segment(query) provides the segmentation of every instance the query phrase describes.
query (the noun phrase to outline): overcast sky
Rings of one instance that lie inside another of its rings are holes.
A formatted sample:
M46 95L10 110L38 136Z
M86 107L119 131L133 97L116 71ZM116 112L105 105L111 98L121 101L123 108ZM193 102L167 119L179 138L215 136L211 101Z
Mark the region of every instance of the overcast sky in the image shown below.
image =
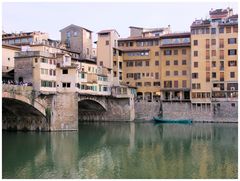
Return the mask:
M191 23L196 19L204 18L208 17L209 10L212 9L231 7L237 14L237 2L229 3L230 2L205 3L192 3L188 2L166 3L115 3L111 2L105 3L82 3L84 2L66 3L49 2L35 3L26 2L22 3L6 2L2 4L2 29L7 33L23 31L40 31L49 33L51 39L60 39L60 34L59 30L71 24L82 26L93 31L94 39L96 41L96 33L101 30L106 29L116 29L122 38L129 36L129 26L152 27L165 27L171 24L172 31L176 32L181 31L189 31Z

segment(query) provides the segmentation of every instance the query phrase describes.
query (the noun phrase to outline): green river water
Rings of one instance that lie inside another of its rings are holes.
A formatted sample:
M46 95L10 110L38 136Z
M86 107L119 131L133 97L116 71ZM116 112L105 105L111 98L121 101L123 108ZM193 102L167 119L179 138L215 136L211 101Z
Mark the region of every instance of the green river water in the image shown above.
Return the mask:
M156 125L152 123L111 123L80 123L79 127L79 131L61 132L2 132L2 178L103 178L108 179L112 178L131 179L154 178L158 179L171 178L237 178L238 166L238 132L237 123L230 124L211 123L186 125L176 124L162 124Z

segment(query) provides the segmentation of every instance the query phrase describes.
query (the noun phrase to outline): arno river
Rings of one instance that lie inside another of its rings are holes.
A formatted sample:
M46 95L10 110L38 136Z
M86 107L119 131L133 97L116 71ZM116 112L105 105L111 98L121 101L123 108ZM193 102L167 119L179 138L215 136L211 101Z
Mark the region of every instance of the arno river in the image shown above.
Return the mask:
M7 132L3 131L2 174L3 178L123 178L155 178L159 179L168 178L237 178L238 164L238 133L237 124L222 124L218 123L212 124L208 123L202 124L183 125L177 124L164 124L156 125L152 123L86 123L79 125L79 131L67 132Z

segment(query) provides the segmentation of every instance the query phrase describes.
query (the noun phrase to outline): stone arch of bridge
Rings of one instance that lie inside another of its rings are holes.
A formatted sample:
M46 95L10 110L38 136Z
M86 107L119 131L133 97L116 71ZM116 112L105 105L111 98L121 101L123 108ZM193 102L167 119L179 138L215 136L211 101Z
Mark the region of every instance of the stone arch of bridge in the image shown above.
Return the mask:
M8 92L3 92L2 95L2 99L12 100L16 100L20 102L21 104L21 102L26 104L28 105L39 112L45 117L46 117L46 108L41 104L35 100L32 101L28 98L22 95L20 95L14 94L14 95Z
M104 104L105 103L96 99L86 98L82 98L78 100L78 105L79 111L86 111L99 112L103 112L107 111L106 105Z

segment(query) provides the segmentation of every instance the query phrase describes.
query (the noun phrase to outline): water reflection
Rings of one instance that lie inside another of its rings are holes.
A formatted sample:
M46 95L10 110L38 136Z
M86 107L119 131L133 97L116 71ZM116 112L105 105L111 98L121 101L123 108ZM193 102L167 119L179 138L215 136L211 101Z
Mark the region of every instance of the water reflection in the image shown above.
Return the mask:
M155 125L148 123L82 123L79 127L79 132L28 133L23 133L19 132L15 133L3 132L3 178L237 178L237 155L238 151L237 142L237 124L203 124L183 125L165 124Z

